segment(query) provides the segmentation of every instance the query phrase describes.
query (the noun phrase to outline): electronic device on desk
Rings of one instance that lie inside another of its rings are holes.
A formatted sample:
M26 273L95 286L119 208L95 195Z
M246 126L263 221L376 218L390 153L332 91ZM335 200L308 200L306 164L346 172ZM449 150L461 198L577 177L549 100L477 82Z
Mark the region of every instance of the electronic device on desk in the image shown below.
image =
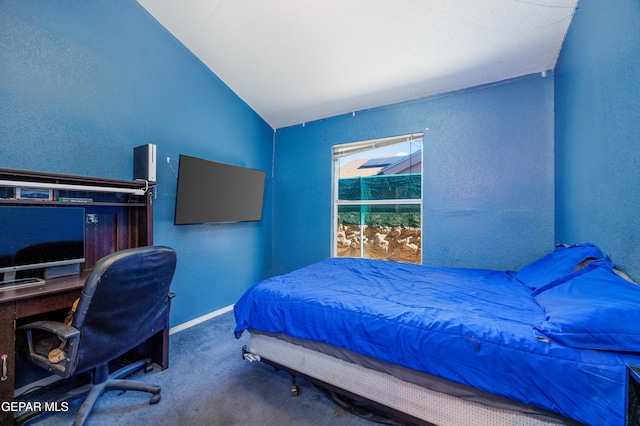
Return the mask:
M180 155L179 162L176 206L174 224L179 225L206 223L220 223L254 221L260 221L262 217L264 191L266 176L264 171Z
M33 278L25 278L6 281L0 281L0 292L12 289L22 288L43 285L47 282L45 280L40 278L35 277Z
M84 223L85 209L81 207L63 207L15 206L0 206L0 272L3 276L0 282L0 290L25 286L40 285L44 284L44 279L80 273L80 266L85 260L84 254L85 234Z
M133 178L146 180L150 182L156 182L156 144L148 144L140 146L134 148L134 157Z

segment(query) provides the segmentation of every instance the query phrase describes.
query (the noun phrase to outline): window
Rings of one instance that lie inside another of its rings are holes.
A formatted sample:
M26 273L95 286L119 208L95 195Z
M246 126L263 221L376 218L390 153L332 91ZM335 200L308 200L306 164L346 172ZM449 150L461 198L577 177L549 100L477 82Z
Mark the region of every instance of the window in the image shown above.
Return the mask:
M334 257L362 257L421 263L422 193L422 133L333 146L333 224L332 253Z

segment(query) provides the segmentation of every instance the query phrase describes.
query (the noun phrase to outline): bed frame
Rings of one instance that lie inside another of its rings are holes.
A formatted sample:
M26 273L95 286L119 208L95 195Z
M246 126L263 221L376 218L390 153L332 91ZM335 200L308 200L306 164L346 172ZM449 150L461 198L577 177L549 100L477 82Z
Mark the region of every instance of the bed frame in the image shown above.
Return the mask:
M282 336L277 336L251 331L250 349L243 348L243 358L250 361L260 361L292 374L292 395L296 396L298 392L296 377L301 377L315 384L358 401L362 402L389 413L394 417L416 424L446 426L475 425L509 426L578 425L575 421L548 411L525 405L517 402L483 393L464 386L428 376L446 387L463 388L463 398L416 384L370 366L365 367L359 364L298 344L301 342L283 340ZM488 400L490 405L485 404Z

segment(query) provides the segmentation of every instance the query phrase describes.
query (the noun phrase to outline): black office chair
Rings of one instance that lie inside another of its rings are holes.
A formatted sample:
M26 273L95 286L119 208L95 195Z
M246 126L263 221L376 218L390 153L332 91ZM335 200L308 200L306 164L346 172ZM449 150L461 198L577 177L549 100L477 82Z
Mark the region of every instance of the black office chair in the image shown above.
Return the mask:
M62 377L67 378L85 372L92 372L92 382L72 390L54 401L59 403L87 396L77 414L74 425L82 425L99 397L107 390L133 390L151 393L150 405L160 401L160 388L146 383L120 379L144 367L147 372L153 369L150 359L138 361L109 375L108 363L126 353L168 326L169 290L176 266L176 252L169 247L151 246L123 250L106 256L97 262L88 276L70 325L51 321L38 321L18 328L26 331L30 361L41 367ZM43 413L35 411L22 414L14 420L17 425ZM49 360L51 349L63 351L63 359L56 363Z

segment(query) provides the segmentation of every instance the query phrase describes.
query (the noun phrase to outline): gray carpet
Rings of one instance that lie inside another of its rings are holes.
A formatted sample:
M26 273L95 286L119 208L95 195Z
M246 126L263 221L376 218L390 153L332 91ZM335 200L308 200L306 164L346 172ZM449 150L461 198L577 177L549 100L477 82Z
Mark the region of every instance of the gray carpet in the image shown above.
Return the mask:
M373 425L373 423L339 408L321 392L308 382L298 378L300 396L293 398L290 393L291 379L289 375L262 363L241 360L241 347L249 342L246 332L239 341L233 337L234 322L233 313L229 312L171 336L170 351L170 368L161 372L158 367L150 373L137 372L132 378L162 386L162 399L158 405L149 405L147 394L129 391L125 393L110 390L100 398L88 420L87 425L235 425ZM70 425L82 401L78 400L71 404L68 412L47 414L33 420L28 425ZM30 394L31 401L44 401L54 390L46 389Z

